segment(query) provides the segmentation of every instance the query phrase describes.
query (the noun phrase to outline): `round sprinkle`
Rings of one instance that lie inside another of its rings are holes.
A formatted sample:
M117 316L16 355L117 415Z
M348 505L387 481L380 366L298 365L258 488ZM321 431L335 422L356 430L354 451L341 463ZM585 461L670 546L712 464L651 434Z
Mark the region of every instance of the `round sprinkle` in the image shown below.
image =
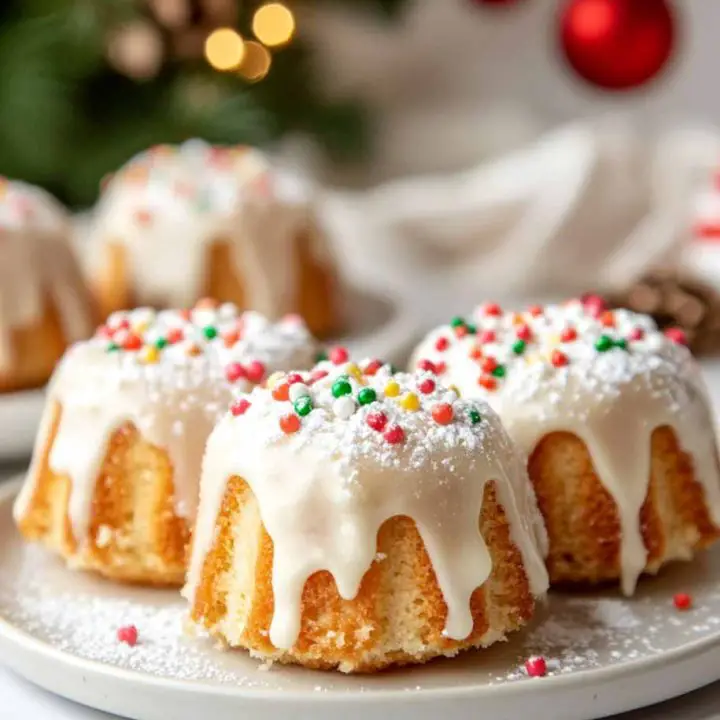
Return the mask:
M560 341L564 343L572 342L577 339L577 332L575 328L570 327L563 330L560 336Z
M615 316L613 312L606 310L600 314L599 318L602 325L610 328L615 327Z
M498 303L490 303L485 306L485 314L489 316L493 316L497 317L502 315L502 310Z
M685 611L691 609L693 603L692 598L689 594L685 593L678 593L673 596L673 603L676 609L681 611Z
M348 361L349 357L348 351L345 347L339 346L331 348L328 354L328 358L333 364L338 365L342 364Z
M487 375L482 375L478 380L478 384L482 387L489 391L494 391L497 387L497 382L494 377Z
M481 349L478 345L474 345L469 352L469 357L474 360L478 360L483 357L483 353Z
M361 405L367 405L376 401L377 397L376 391L373 388L367 387L360 390L357 396L358 403Z
M332 407L335 416L341 419L348 419L356 412L356 406L354 401L351 396L345 395L334 400Z
M316 354L314 359L316 363L319 363L328 360L328 355L325 351L321 351Z
M321 369L317 369L312 371L310 376L311 382L315 383L324 378L328 376L328 371Z
M244 368L239 362L234 362L229 364L226 368L226 377L229 382L233 383L237 381L242 378L246 378L247 374Z
M298 373L289 373L286 378L287 382L291 385L304 382L302 376Z
M468 420L472 424L478 424L481 420L481 413L476 409L472 408L467 411Z
M496 333L491 330L485 330L478 334L478 339L481 344L495 343L496 339Z
M452 406L447 403L438 403L432 407L431 413L433 418L437 424L446 425L453 421L454 413Z
M272 397L277 401L285 402L289 400L289 391L290 387L287 382L283 382L277 384L272 390Z
M418 397L415 393L409 392L403 396L399 402L400 406L405 410L409 412L417 412L420 408L420 402Z
M466 323L465 327L468 334L476 334L477 330L477 329L476 325Z
M528 308L528 312L531 316L535 317L539 317L543 314L543 310L542 306L538 305L533 305Z
M586 312L594 317L598 317L606 310L606 304L604 299L600 296L596 294L587 294L582 297L582 303Z
M395 445L403 443L405 439L405 433L403 429L398 425L393 425L385 431L383 436L385 440L388 444Z
M286 376L284 372L280 371L276 371L267 378L266 385L271 391L278 383L286 380Z
M306 416L312 411L313 407L313 403L311 397L304 395L297 399L294 403L294 408L297 414L302 417Z
M601 335L595 342L595 347L598 352L605 352L611 349L614 345L613 341L609 336L605 335Z
M513 352L517 355L521 355L525 350L526 346L526 342L523 340L518 340L513 343L512 348Z
M213 326L205 326L202 331L205 338L211 340L216 337L218 333L217 329Z
M168 331L167 338L168 344L175 344L182 341L184 339L184 335L183 331L179 328L174 328Z
M614 342L614 346L618 348L623 350L627 350L628 344L626 339L622 338L615 341Z
M486 373L492 373L496 369L497 365L497 361L492 357L486 357L481 364L481 369Z
M164 349L167 345L168 344L168 340L163 337L159 337L155 342L155 347L160 350Z
M386 397L397 397L400 393L400 386L396 381L392 380L386 384L384 389L384 393Z
M363 370L364 374L368 376L374 376L377 372L382 366L382 361L374 359L365 365Z
M426 372L437 373L437 369L435 363L428 359L422 359L418 361L417 366L418 370Z
M112 342L108 344L107 349L106 347L107 352L112 352L117 351L121 348L120 347L117 343L113 342Z
M289 398L293 403L297 402L301 397L310 397L310 389L307 385L302 382L297 382L289 385Z
M132 351L139 350L143 345L142 339L139 335L133 334L129 334L123 343L123 349Z
M378 432L383 432L387 424L388 420L387 415L381 412L370 412L366 418L366 424L374 430Z
M247 399L243 398L236 402L231 405L230 409L233 416L240 416L244 414L250 406L251 404Z
M232 330L234 331L229 331L223 334L223 340L226 347L230 348L234 346L240 339L240 335L238 331Z
M456 328L464 325L465 323L464 319L460 316L456 316L451 319L450 324L451 327Z
M684 345L688 345L688 339L686 333L682 329L675 327L665 329L664 333L666 337L677 344Z
M254 383L260 383L264 378L266 371L265 365L261 361L254 360L247 364L245 367L247 374L249 380Z
M558 368L563 367L567 365L569 361L567 355L561 351L556 349L552 351L550 360L551 360L552 365Z
M638 341L643 339L644 335L644 330L640 327L634 327L628 335L628 341Z
M148 346L144 349L142 357L142 361L147 364L154 364L158 362L160 357L160 353L158 349L153 345L152 346Z
M118 641L132 647L136 645L138 640L138 631L135 625L129 625L118 628L116 635Z
M435 349L440 352L446 351L450 344L448 339L444 337L441 337L436 340L435 345Z
M417 386L419 391L424 394L428 394L432 393L435 389L436 385L435 381L431 378L425 378Z
M301 426L300 418L295 414L287 414L280 417L279 424L282 431L287 434L291 434L297 432Z
M331 390L333 397L338 398L352 393L352 387L350 383L347 379L342 378L335 381L332 386Z
M532 335L529 325L521 324L516 330L516 337L520 340L526 341L526 342L530 340Z
M542 677L546 675L547 671L547 664L545 659L541 656L534 656L527 659L525 663L525 667L527 674L531 677Z
M500 364L498 364L492 371L492 375L496 377L500 377L501 378L505 376L506 372L505 366Z
M461 338L466 336L469 332L468 327L464 325L460 325L456 327L455 326L454 331L456 337Z

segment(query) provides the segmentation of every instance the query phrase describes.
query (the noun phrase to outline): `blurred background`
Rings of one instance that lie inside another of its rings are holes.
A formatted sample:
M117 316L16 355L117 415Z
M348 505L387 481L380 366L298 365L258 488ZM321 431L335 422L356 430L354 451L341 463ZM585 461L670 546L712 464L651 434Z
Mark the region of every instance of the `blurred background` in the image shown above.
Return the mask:
M714 287L720 274L713 240L720 215L715 208L715 165L720 155L720 97L712 91L720 53L716 35L720 20L720 3L701 0L316 0L3 0L0 15L0 173L43 186L76 211L93 207L103 178L147 146L201 137L212 143L245 143L262 147L313 182L341 271L347 282L384 295L419 322L430 323L489 295L510 299L558 296L596 288L665 320L700 326L709 349L720 329L714 318Z

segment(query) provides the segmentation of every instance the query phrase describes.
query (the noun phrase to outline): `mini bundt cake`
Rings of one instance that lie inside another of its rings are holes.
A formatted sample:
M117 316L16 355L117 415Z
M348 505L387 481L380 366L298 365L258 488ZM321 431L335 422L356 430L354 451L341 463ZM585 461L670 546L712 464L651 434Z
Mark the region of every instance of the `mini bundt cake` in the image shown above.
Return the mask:
M470 319L457 318L430 333L416 351L411 366L455 383L465 395L485 398L499 414L509 433L529 459L528 469L549 534L548 567L552 583L594 583L620 580L625 594L632 594L641 572L653 573L670 560L691 558L696 550L707 546L720 535L720 477L713 419L703 382L681 332L675 329L659 332L651 318L622 309L608 310L597 295L559 305L537 306L520 313L504 313L496 304L481 305Z
M523 464L494 412L482 401L467 402L428 379L392 373L375 360L361 368L339 357L307 373L280 374L239 399L211 434L203 464L200 507L185 596L190 600L192 625L231 647L247 648L257 658L345 672L370 672L395 664L421 663L437 656L451 656L463 649L490 645L525 624L533 613L535 598L546 591L547 577L542 554L545 532Z
M91 340L74 345L65 355L51 381L48 400L28 477L14 509L19 528L27 539L38 540L66 559L72 567L94 570L114 579L155 584L182 584L186 568L186 547L197 507L199 474L205 443L215 422L227 409L235 393L264 380L267 373L282 368L313 365L314 343L301 319L292 316L273 324L255 312L239 313L235 306L206 304L191 311L160 311L144 309L115 313Z
M308 189L300 180L272 167L261 152L247 147L216 147L194 139L179 146L157 146L135 157L107 181L87 233L88 273L104 317L114 311L142 305L158 308L188 307L204 295L258 311L274 320L289 313L301 313L313 333L325 335L338 327L338 299L329 249L317 222Z
M57 201L41 189L20 182L0 178L0 392L31 388L45 383L68 344L91 336L95 322L89 294L70 246L70 225L67 213Z

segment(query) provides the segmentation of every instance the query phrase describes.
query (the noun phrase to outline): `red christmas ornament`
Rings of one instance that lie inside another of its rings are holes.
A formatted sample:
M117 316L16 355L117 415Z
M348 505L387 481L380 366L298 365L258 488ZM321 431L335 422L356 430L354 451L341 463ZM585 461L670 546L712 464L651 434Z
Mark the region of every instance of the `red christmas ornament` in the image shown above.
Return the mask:
M561 43L568 62L579 75L592 84L609 90L623 90L640 86L648 82L662 70L671 56L675 45L676 19L667 0L569 0L560 18Z

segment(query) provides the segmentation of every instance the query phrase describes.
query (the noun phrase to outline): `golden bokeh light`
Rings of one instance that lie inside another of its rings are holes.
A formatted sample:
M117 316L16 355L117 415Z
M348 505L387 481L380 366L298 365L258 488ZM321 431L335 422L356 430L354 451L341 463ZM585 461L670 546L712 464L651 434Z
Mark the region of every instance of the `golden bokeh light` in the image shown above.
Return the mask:
M253 16L252 28L255 35L264 45L272 47L283 45L291 39L295 30L295 20L291 11L283 3L272 2L259 7Z
M243 60L245 49L245 44L241 36L233 28L218 28L209 35L205 42L205 56L209 64L218 71L229 71L238 68Z
M246 80L253 82L259 81L267 75L270 69L272 60L270 52L260 43L255 41L246 41L244 57L238 71Z

